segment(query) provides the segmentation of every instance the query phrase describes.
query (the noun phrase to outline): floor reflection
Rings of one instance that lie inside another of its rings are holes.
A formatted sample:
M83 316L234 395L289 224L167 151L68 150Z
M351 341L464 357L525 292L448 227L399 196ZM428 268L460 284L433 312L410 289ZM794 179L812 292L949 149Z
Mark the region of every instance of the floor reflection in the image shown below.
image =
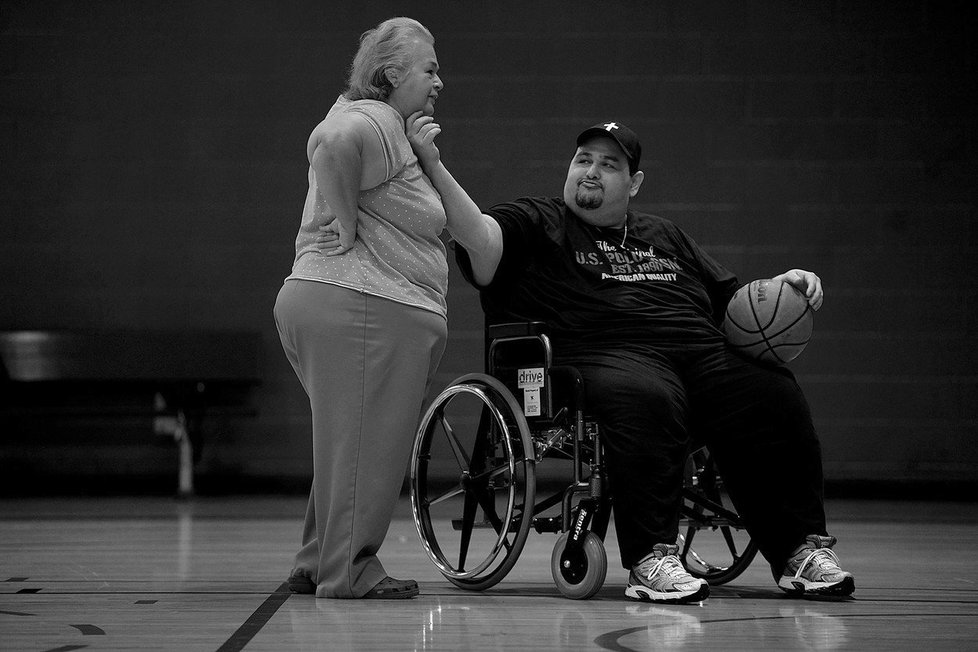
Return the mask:
M406 602L325 600L293 595L281 609L289 620L297 649L308 650L337 649L362 650L386 649L409 650L435 650L592 649L623 650L701 649L718 645L725 647L737 642L748 648L753 642L804 650L838 650L852 646L844 620L804 603L790 604L773 611L767 606L758 610L742 602L717 601L691 605L670 605L602 600L598 603L556 599L531 598L529 602L509 597L461 595L427 596Z

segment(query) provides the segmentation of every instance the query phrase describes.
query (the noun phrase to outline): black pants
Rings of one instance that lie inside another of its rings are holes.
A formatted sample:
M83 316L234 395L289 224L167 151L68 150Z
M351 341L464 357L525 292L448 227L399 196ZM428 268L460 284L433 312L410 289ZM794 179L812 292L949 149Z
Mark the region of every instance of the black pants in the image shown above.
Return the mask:
M613 496L613 510L623 566L629 568L649 553L657 542L672 543L677 539L684 462L693 436L698 444L705 443L715 459L736 508L775 575L779 576L790 553L809 534L826 534L823 502L821 453L807 401L788 369L761 366L718 346L706 350L682 351L622 350L562 356L559 362L576 366L584 377L588 411L598 420L603 433L606 463Z

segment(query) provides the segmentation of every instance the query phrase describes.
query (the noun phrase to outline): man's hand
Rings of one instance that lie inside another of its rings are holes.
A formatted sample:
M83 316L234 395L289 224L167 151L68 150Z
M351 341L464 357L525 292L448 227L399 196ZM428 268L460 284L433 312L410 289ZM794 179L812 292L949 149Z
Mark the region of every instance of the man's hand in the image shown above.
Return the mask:
M418 111L410 115L406 121L406 135L423 169L427 172L433 170L438 164L440 160L440 153L434 142L435 137L441 133L441 127L435 122L433 117L424 115L422 111Z
M344 230L340 221L338 218L333 218L330 222L320 227L317 242L321 251L327 256L334 256L342 254L352 249L356 234L355 231L351 234Z
M774 281L782 281L791 285L803 293L807 299L813 310L818 310L822 304L823 298L823 292L821 282L818 276L811 272L799 269L793 269L773 278Z

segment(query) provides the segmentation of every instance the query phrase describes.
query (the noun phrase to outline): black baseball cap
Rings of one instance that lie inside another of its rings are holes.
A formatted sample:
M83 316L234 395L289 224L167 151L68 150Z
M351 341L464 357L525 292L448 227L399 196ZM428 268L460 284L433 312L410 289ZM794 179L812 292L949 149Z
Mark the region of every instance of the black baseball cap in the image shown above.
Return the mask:
M596 124L586 129L579 134L576 142L579 147L587 139L596 135L610 136L616 141L625 153L629 163L629 174L634 174L638 169L641 157L641 147L637 135L631 129L619 122L610 121Z

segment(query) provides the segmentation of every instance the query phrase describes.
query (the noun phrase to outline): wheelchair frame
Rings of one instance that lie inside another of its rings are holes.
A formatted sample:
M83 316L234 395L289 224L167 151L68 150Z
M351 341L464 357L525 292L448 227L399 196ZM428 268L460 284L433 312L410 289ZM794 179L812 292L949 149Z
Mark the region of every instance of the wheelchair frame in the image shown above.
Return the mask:
M443 575L455 585L468 590L484 590L500 582L516 563L530 531L559 533L551 558L551 572L559 592L572 599L589 599L603 586L607 571L607 556L603 542L612 512L603 461L600 428L585 412L583 381L574 367L555 366L546 325L540 321L489 326L485 374L475 373L458 377L431 402L418 427L411 458L411 497L413 517L425 552ZM731 581L747 568L757 551L723 490L722 481L706 448L699 448L689 455L684 483L679 556L689 572L715 585ZM571 483L537 502L537 469L558 459L571 465ZM699 546L708 531L718 536L712 545Z

